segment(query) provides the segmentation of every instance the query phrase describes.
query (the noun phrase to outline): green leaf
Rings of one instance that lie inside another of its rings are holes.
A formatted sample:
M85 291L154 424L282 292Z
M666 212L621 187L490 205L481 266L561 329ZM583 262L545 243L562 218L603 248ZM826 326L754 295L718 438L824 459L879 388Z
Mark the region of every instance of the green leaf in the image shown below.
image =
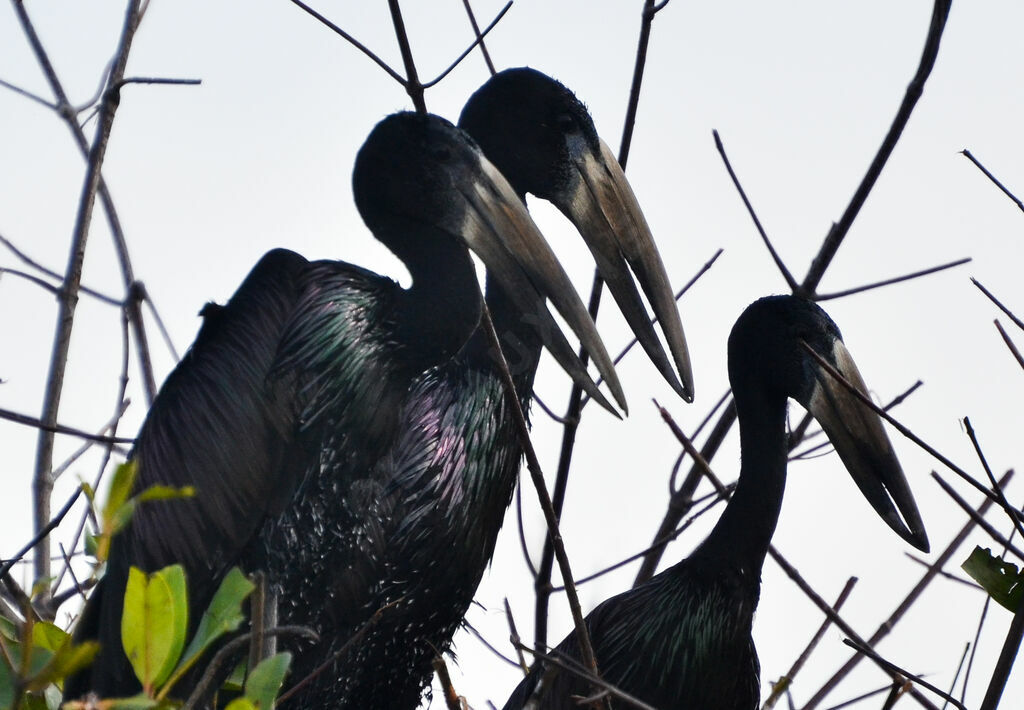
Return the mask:
M153 501L161 501L195 497L195 490L194 486L175 487L163 485L153 485L142 492L135 497L137 503Z
M7 618L0 615L0 637L4 638L8 640L17 642L20 637L17 627L14 622Z
M290 664L292 656L290 652L283 652L262 660L250 674L245 684L245 696L251 699L259 710L271 710L282 685Z
M237 567L231 569L222 581L200 621L196 632L185 654L186 658L202 653L214 641L222 635L235 630L245 619L240 605L249 596L255 587Z
M33 624L32 633L32 643L36 646L52 651L56 652L70 640L70 635L59 627L49 622L41 621Z
M137 465L134 460L120 465L116 468L109 489L103 517L106 521L111 521L130 498L137 472Z
M79 480L79 485L84 494L91 505L95 503L95 491L91 485L87 482L83 480Z
M90 665L99 651L100 645L96 642L86 642L79 644L73 644L69 642L57 650L44 666L33 676L27 686L29 690L37 691L44 690L49 684L61 682L72 674Z
M84 547L86 555L93 557L97 556L99 549L99 542L97 536L86 532L84 540Z
M0 708L9 708L13 706L14 698L14 690L15 680L13 672L4 658L0 655Z
M49 710L46 700L44 696L32 693L23 695L20 707L26 710Z
M30 591L30 597L35 599L49 591L50 584L55 578L51 576L46 578L36 580L33 584Z
M115 534L123 530L132 519L137 502L134 498L130 499L113 511L109 519L109 527L108 529L110 534Z
M1024 574L1013 564L994 556L988 548L976 547L969 557L961 566L963 570L982 586L996 602L1013 612L1020 608L1024 594Z
M224 710L257 710L257 706L247 697L241 697L233 700Z
M173 685L198 659L211 644L224 634L236 630L245 618L240 605L251 593L255 587L236 566L230 570L222 581L200 621L198 627L168 685Z
M231 691L240 695L243 691L247 667L247 661L242 659L235 667L227 679L221 684L221 690Z
M179 565L172 565L148 576L135 567L131 567L126 590L122 620L122 644L136 675L147 694L164 683L177 663L184 643L187 626L188 605L184 569Z

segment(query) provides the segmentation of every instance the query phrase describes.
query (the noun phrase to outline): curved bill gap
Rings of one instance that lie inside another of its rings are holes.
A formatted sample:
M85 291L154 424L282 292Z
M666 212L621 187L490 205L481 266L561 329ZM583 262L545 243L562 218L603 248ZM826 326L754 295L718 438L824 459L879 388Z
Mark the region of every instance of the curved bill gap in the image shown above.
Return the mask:
M810 362L816 376L816 383L807 406L808 410L820 423L858 487L880 517L901 537L919 550L929 552L929 544L923 522L907 481L883 427L881 418L862 403L837 379L815 362ZM833 352L824 355L845 379L863 393L867 394L867 388L844 343L838 339L833 342Z
M586 240L615 299L641 344L663 376L686 401L693 402L694 387L691 363L676 301L663 263L639 204L617 160L605 142L599 139L600 155L596 155L581 138L572 148L581 182L568 204L560 207ZM679 375L677 379L650 323L632 278L626 270L623 257L635 275L648 299L665 335Z
M542 341L563 368L589 395L618 416L617 412L600 392L544 305L544 298L550 299L591 356L623 411L627 410L624 395L607 352L593 322L554 255L529 216L522 202L495 167L481 156L479 176L463 194L472 209L466 212L466 222L460 231L467 244L480 258L540 334Z

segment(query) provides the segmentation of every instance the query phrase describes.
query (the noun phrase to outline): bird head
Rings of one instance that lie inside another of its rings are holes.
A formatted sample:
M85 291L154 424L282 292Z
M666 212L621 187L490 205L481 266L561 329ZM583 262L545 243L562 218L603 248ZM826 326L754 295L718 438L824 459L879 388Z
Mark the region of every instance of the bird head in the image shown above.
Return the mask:
M389 116L377 124L358 153L353 174L354 196L361 215L372 232L407 265L415 285L418 275L441 267L433 256L439 240L458 240L475 253L512 298L531 310L542 340L571 376L602 405L615 412L588 375L543 304L546 298L556 307L591 356L616 400L625 410L625 400L609 356L592 321L561 266L512 187L468 135L444 119L433 115L404 112Z
M740 407L740 396L758 396L777 400L791 397L799 402L820 424L852 477L877 514L900 536L918 549L928 551L929 545L924 526L909 486L878 415L851 392L847 384L867 396L868 390L834 322L820 307L810 301L792 296L775 296L760 299L746 309L734 327L729 340L729 375Z
M686 342L668 276L643 214L617 159L597 133L589 112L570 90L549 76L529 68L515 68L498 73L473 94L460 115L459 125L474 137L490 160L503 172L521 197L529 193L553 203L570 219L588 244L600 272L642 346L668 382L688 401L693 400L693 378ZM634 273L660 322L675 363L675 372L650 322L629 269Z

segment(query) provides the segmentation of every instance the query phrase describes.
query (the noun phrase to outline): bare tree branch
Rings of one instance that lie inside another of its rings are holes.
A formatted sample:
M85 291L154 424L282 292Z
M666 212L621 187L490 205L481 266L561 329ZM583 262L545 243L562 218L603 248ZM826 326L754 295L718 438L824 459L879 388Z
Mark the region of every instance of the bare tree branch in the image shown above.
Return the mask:
M653 0L645 0L642 15L633 75L618 158L621 167L625 171L635 124L653 20L655 4ZM574 383L570 394L562 440L553 494L554 510L556 517L561 515L582 406L583 389ZM535 631L535 642L539 650L547 645L547 618L553 550L552 541L546 540L544 546L536 580ZM588 308L591 319L596 319L603 290L603 280L595 268ZM581 349L580 358L585 368L588 361L588 355Z
M303 10L340 36L369 58L389 75L393 79L404 87L406 83L406 79L388 65L377 55L349 34L312 8L300 0L291 0L291 2Z
M796 675L803 667L807 659L813 652L832 623L832 619L826 618L822 623L803 652L799 656L790 669L777 683L773 683L773 688L769 697L762 706L762 710L769 710L777 704L779 698L789 690ZM836 601L832 606L833 611L838 613L859 579L855 577L850 577L844 587Z
M728 173L758 231L776 266L786 282L788 287L794 294L802 296L808 295L794 278L775 249L766 233L735 172L725 152L724 146L717 130L713 130L713 135L716 147L722 159Z
M1018 198L1007 188L987 169L979 162L967 148L959 152L966 157L1008 197L1016 204L1021 211L1024 211L1024 203Z
M829 233L817 256L813 260L807 276L802 283L803 290L808 293L815 293L824 274L866 200L901 136L917 103L921 96L926 82L935 64L942 36L953 0L935 0L929 30L918 68L907 89L903 100L883 142L845 212Z
M434 79L422 85L422 89L427 89L436 85L441 81L465 59L478 45L482 45L483 38L498 24L512 6L514 0L509 0L491 23L484 29L482 33L477 29L471 10L468 5L468 0L464 0L469 11L477 36L473 43L465 50L443 71ZM494 74L493 66L491 66L491 73ZM490 67L490 59L487 57L488 63ZM483 49L486 57L486 49Z
M972 261L971 257L967 257L933 267L896 277L824 295L816 295L814 300L820 302L839 298L918 278L962 265Z
M938 695L961 710L966 710L963 704L940 689L924 680L920 676L912 674L900 667L886 660L870 648L861 645L849 639L844 639L844 643L854 649L868 657L884 669L890 672L897 673Z
M489 71L492 76L496 75L496 70L486 46L483 40L483 36L480 30L474 13L471 6L470 0L462 0L475 35L479 41L478 43L483 57Z
M1014 322L1017 327L1024 331L1024 322L1019 318L976 279L972 277L971 280L974 285Z
M868 639L867 643L872 646L876 645L888 635L949 561L975 528L976 523L975 519L969 519L941 553L936 558L912 589L896 608ZM805 705L803 710L814 710L832 690L859 664L862 656L854 655L834 674L822 686ZM994 503L990 498L984 498L976 511L982 517ZM1002 485L1007 485L1014 475L1010 470L999 480Z

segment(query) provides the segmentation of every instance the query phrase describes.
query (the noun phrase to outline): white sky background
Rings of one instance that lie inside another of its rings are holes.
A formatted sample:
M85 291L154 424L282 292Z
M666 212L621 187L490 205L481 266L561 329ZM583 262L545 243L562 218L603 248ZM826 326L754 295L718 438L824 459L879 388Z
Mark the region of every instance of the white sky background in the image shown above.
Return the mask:
M681 304L699 391L693 406L677 400L641 356L632 355L620 369L632 415L621 423L591 407L580 431L563 530L576 575L582 577L648 545L665 511L669 471L679 449L649 401L656 396L690 432L727 387L724 342L741 308L761 295L785 290L717 156L710 133L716 128L775 246L799 280L833 220L838 220L889 126L919 59L931 12L931 2L674 2L655 21L628 173L675 284L681 285L721 246L723 258ZM104 171L126 232L136 271L159 307L179 352L194 338L205 301L225 301L263 252L283 245L312 258L341 258L398 277L402 269L362 226L351 199L350 176L355 152L374 123L391 111L412 108L402 89L348 44L285 0L154 0L136 38L127 75L202 79L202 86L129 86L123 91ZM1024 42L1024 4L993 0L955 4L933 74L906 132L821 286L826 293L970 256L972 265L827 304L876 397L885 402L921 378L926 385L898 410L900 420L978 477L983 475L958 419L969 415L997 472L1017 465L1024 376L991 324L998 312L967 280L971 274L1024 315L1020 273L1024 215L957 152L966 146L1011 188L1024 195ZM873 515L834 456L794 465L775 544L827 599L834 600L849 575L861 578L842 614L868 637L924 571L903 556L910 549ZM614 149L619 144L643 2L519 1L487 41L498 68L528 64L561 79L589 105L600 133ZM85 167L65 126L47 109L0 89L0 233L41 261L62 272ZM937 581L879 649L887 657L947 688L980 614L983 595L950 581ZM55 323L55 300L35 286L9 276L0 284L0 407L38 415ZM123 3L37 2L26 3L70 97L82 103L94 94L120 31ZM79 306L60 421L94 431L113 414L121 356L120 318L116 310L84 296ZM820 615L769 559L755 628L764 688L788 669L821 621ZM510 515L471 622L508 653L501 599L508 595L524 636L531 637L533 594ZM30 535L30 481L36 442L35 431L0 420L1 556L12 554ZM460 1L405 2L405 17L421 78L432 78L472 40ZM939 464L891 431L937 553L963 524L963 517L928 476ZM502 703L519 676L467 634L459 635L456 686L476 708ZM402 66L385 2L319 2L318 8L397 68ZM48 98L49 92L9 6L0 6L0 78ZM572 228L551 208L531 202L534 214L585 296L594 266ZM488 76L476 53L426 96L428 108L455 121L464 101ZM83 282L118 297L122 290L108 231L97 206ZM799 705L850 655L832 629L793 687ZM978 706L1011 614L993 607L966 702ZM561 429L534 407L534 437L545 471L554 475ZM636 564L581 588L585 610L630 585ZM882 673L864 662L824 706L886 684ZM537 382L540 395L561 411L568 391L567 378L547 361ZM124 435L134 433L146 410L134 363ZM606 306L598 323L612 353L627 339L620 317ZM531 487L524 492L530 544L539 552L544 527ZM92 480L99 461L96 456L77 463L58 487L58 507L79 476ZM739 471L735 432L712 466L728 481ZM703 537L712 516L669 548L664 561L676 562ZM175 364L150 320L148 328L159 379ZM550 640L560 639L571 626L563 599L554 600ZM1003 698L1007 709L1024 697L1024 672L1017 672ZM474 2L482 26L502 7L498 0ZM57 462L80 445L59 437ZM0 265L22 268L6 251ZM954 570L974 543L954 555Z

